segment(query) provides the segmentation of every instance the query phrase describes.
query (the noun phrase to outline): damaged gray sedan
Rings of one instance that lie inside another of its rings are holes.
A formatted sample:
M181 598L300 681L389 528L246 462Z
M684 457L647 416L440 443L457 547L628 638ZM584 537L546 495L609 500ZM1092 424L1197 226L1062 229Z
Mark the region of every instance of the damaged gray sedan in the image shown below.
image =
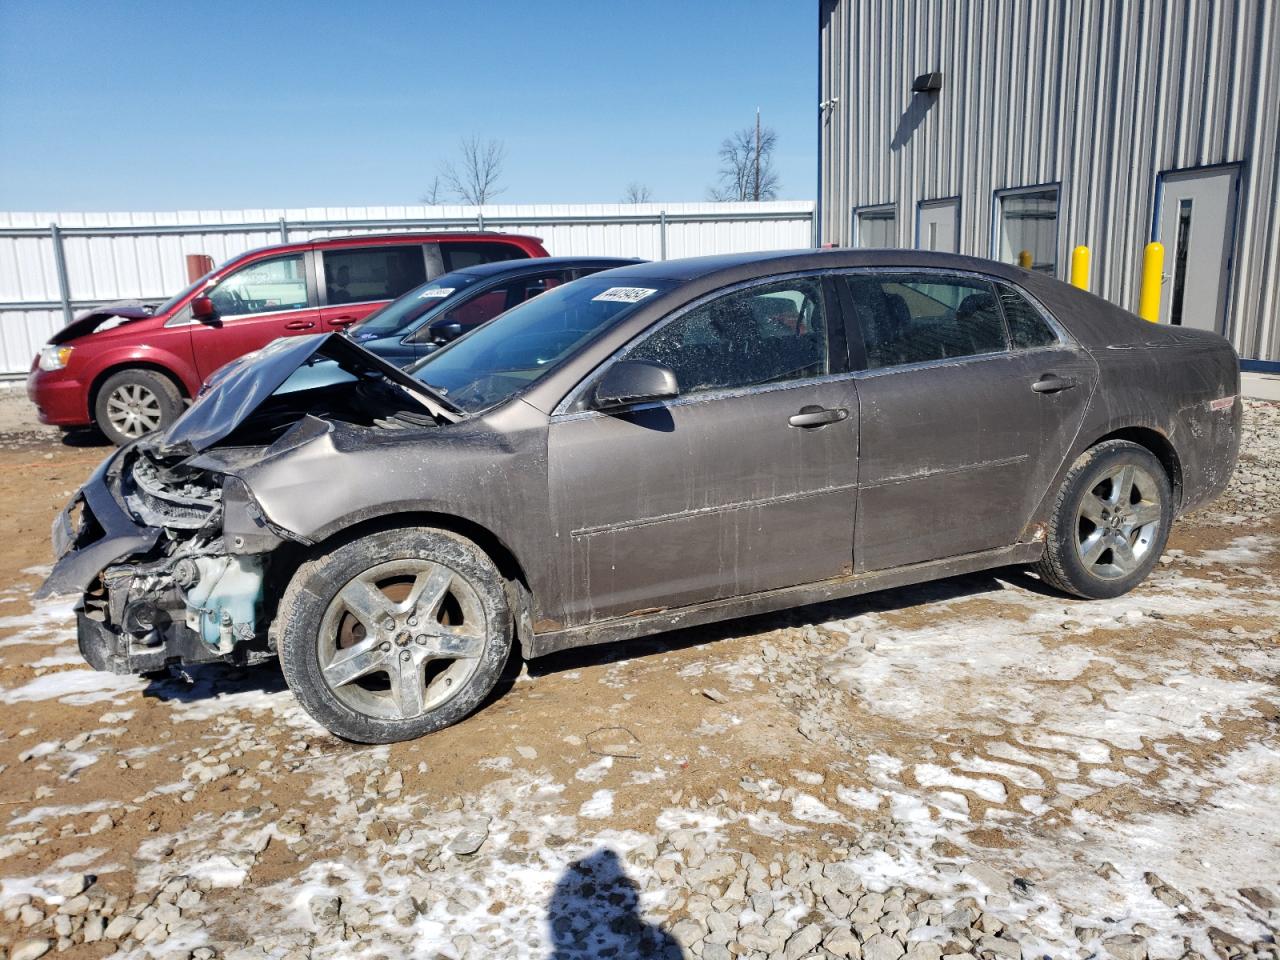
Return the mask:
M515 643L526 657L1011 564L1029 564L1053 587L1086 598L1114 597L1138 585L1157 561L1175 516L1218 495L1235 465L1240 415L1237 356L1223 338L1197 330L1152 325L1100 299L1023 269L969 258L909 251L799 251L632 265L567 284L511 310L403 373L339 335L281 340L224 375L168 430L118 450L101 466L54 525L57 563L44 592L79 594L79 648L94 667L123 674L215 660L246 664L278 657L288 684L310 714L339 736L368 743L412 738L460 720L490 693Z

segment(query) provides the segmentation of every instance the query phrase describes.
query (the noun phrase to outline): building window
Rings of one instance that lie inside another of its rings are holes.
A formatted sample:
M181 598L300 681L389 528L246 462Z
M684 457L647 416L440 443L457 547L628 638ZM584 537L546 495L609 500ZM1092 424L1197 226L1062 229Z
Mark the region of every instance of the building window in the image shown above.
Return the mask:
M898 246L897 240L896 209L892 204L878 207L864 208L856 211L855 222L855 246L862 248L890 248Z
M1004 262L1021 265L1052 276L1057 274L1058 224L1058 187L1043 187L1004 193L999 196L1000 242L999 258Z

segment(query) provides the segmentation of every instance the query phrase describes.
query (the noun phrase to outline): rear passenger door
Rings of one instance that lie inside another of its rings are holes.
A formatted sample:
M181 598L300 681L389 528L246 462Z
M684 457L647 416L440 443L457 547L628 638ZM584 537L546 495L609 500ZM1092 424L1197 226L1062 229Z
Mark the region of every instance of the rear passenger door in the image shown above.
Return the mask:
M375 244L344 248L319 247L316 252L321 300L319 332L333 332L348 327L389 301L397 298L427 280L427 267L422 243L407 244Z
M1096 364L1051 319L1016 288L983 277L930 271L865 270L843 273L841 289L855 361L865 368L858 376L860 463L854 558L856 571L878 570L1007 546L1019 540L1076 435L1096 379Z

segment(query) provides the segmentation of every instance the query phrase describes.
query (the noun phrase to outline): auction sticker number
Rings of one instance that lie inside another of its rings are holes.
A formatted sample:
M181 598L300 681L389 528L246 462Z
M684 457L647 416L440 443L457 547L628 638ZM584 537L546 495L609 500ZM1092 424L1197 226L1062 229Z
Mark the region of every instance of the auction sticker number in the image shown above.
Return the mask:
M595 301L630 303L636 303L655 293L657 289L636 287L612 287L591 298Z
M433 288L425 291L419 295L419 299L438 298L445 298L452 294L456 288Z

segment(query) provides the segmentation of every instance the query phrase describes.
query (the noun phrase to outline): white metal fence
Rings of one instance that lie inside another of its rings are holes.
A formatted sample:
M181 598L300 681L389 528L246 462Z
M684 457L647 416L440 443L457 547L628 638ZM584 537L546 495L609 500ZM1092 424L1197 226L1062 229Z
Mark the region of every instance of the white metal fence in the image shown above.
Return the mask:
M126 213L0 213L0 378L25 373L40 345L80 308L120 299L163 299L187 284L185 255L208 254L217 264L250 248L281 242L357 233L476 229L481 222L474 207L440 206L405 206ZM539 235L552 255L625 256L662 259L730 252L811 247L813 202L776 201L756 203L533 205L496 205L483 208L484 228Z

